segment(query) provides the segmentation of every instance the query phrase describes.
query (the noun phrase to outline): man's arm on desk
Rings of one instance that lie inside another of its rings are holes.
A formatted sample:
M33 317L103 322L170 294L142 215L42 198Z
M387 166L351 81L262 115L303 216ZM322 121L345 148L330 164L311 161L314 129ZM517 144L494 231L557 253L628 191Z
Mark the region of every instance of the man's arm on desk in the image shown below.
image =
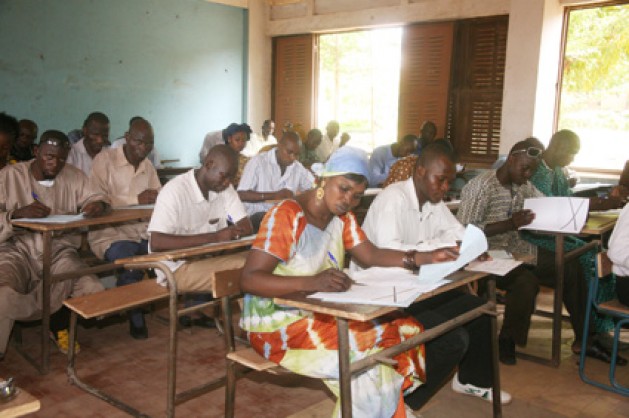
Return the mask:
M294 193L288 189L283 189L278 191L273 192L269 191L263 192L259 192L251 190L239 190L238 194L240 198L243 202L262 202L268 200L280 200L294 197Z
M224 242L238 239L243 236L249 235L253 233L253 227L248 217L245 217L234 224L215 232L211 232L191 235L183 235L171 234L154 231L150 232L150 246L151 250L156 252L167 251L198 246L211 243Z

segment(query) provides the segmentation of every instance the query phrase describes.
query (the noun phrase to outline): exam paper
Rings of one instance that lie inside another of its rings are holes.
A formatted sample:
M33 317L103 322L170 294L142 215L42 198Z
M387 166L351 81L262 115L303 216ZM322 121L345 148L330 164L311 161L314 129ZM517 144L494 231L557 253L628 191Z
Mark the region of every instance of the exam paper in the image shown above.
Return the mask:
M116 209L154 209L155 205L156 204L140 204L136 205L130 205L118 207L114 208Z
M497 259L482 261L475 260L469 263L465 270L469 271L490 273L496 275L501 276L505 275L518 266L523 262L512 259L501 258Z
M42 218L25 218L15 219L15 221L35 223L54 223L59 224L68 223L76 221L83 220L85 215L81 214L65 214L67 215L60 214L56 215L52 215Z
M572 197L542 197L538 198L525 199L523 209L528 209L535 213L535 219L529 224L519 228L522 229L578 234L584 226L588 214L589 204L589 199Z
M484 233L476 226L469 224L466 229L460 249L459 256L455 261L430 264L421 266L419 273L419 278L420 282L424 282L437 281L441 280L450 274L458 270L487 251L488 247L487 240Z

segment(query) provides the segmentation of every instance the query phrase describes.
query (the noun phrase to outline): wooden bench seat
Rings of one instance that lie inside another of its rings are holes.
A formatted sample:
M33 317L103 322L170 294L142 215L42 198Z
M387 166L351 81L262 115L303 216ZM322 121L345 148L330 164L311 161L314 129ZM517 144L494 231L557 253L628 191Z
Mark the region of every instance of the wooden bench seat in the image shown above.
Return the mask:
M113 288L100 292L69 299L64 302L64 305L84 318L88 319L96 317L108 315L119 312L145 304L168 298L169 292L167 288L158 284L152 278L135 283L120 287Z
M226 357L232 361L236 362L256 371L266 371L272 373L277 373L281 368L277 364L270 361L260 355L252 348L244 348L228 353ZM277 371L272 370L277 368Z

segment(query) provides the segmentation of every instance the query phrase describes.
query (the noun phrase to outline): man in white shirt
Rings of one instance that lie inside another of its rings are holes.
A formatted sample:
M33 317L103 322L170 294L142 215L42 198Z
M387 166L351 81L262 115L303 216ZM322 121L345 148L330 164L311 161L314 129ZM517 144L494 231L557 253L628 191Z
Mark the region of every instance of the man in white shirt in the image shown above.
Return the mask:
M151 124L142 118L134 118L125 137L125 144L119 148L102 150L94 159L90 179L90 186L96 191L108 196L114 208L139 204L143 205L155 203L161 185L156 170L146 157L153 148L154 136ZM112 262L118 259L147 254L148 250L147 222L131 222L111 227L96 229L89 232L88 237L91 249L97 257ZM130 334L135 339L148 339L148 332L141 308L126 312L129 318ZM121 270L117 277L116 286L122 286L140 281L144 275L143 270Z
M96 155L105 147L109 146L109 140L110 122L108 117L104 114L100 112L94 112L88 115L84 122L82 130L83 136L77 143L73 144L66 162L80 169L89 177L93 160Z
M298 160L301 142L299 136L296 132L284 132L276 148L268 152L260 154L252 158L246 165L238 187L238 193L245 206L256 232L263 216L274 204L265 201L270 200L277 200L291 198L297 193L313 188L314 176Z
M340 148L341 144L341 139L339 133L340 129L340 125L338 121L333 120L329 121L326 127L326 133L323 137L321 142L315 151L317 154L318 161L326 162L330 155Z
M451 251L463 237L465 229L452 214L442 200L456 174L453 154L450 149L440 144L426 146L419 158L412 177L407 180L390 185L379 194L371 205L362 227L368 237L377 247L424 252L431 262L439 262L444 252ZM435 394L458 365L458 372L452 381L452 389L459 393L471 395L490 401L492 397L492 364L491 353L488 349L491 333L491 324L488 316L482 316L426 344L426 366L427 382L405 398L405 402L414 409L419 409ZM477 297L455 290L413 305L407 309L427 328L432 328L485 303ZM507 392L501 392L501 401L506 404L512 399ZM353 264L352 269L360 268Z
M616 290L619 301L629 307L629 245L627 245L629 242L629 203L623 209L620 215L609 240L608 256L613 263L613 271L616 276Z
M261 128L261 134L253 134L248 142L245 148L242 152L246 157L252 157L256 155L265 147L277 144L277 140L274 135L275 125L275 121L268 119L264 121L264 122Z
M169 181L159 193L148 228L149 236L149 248L151 252L166 251L196 246L216 242L235 240L252 233L252 227L244 207L231 183L238 166L238 156L229 146L222 144L210 149L201 168L191 170ZM185 292L210 292L215 271L243 267L246 256L245 252L223 256L213 257L191 262L165 262L174 273L178 291ZM211 326L205 317L190 322L194 325ZM158 282L165 285L165 279L158 270Z
M163 167L161 163L159 155L155 147L153 147L146 158L152 163L155 169L159 169ZM118 138L112 142L111 148L118 148L123 147L126 143L126 134L119 138ZM135 116L130 119L129 124L129 129L131 129L131 125L137 120L143 120L143 118L139 116Z

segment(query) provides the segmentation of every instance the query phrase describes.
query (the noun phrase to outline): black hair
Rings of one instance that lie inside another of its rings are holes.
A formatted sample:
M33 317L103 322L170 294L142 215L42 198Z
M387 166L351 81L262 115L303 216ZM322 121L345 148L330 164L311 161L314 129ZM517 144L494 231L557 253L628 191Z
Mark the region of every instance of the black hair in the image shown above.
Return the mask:
M245 123L240 124L232 123L222 131L222 136L226 145L228 142L228 138L237 133L238 132L244 132L246 135L246 141L249 141L252 130L249 125Z
M0 132L7 134L12 137L12 141L18 138L19 132L19 125L18 120L14 117L5 113L6 112L0 112Z
M361 183L366 184L368 183L368 179L363 175L355 173L349 173L341 175L347 179L360 184Z
M426 166L429 162L433 161L436 157L443 156L453 163L456 163L457 157L452 147L447 140L441 139L433 142L429 144L421 150L421 153L417 159L416 166Z
M56 130L47 130L40 136L39 143L40 146L47 141L51 141L56 143L55 145L63 148L70 149L70 142L66 134L60 131Z
M105 124L109 124L110 122L109 118L104 113L100 112L93 112L88 115L83 124L83 127L85 127L91 122L96 122Z
M399 142L402 143L404 143L417 142L418 138L416 135L410 134L406 134L401 138Z
M129 126L130 128L133 124L135 122L139 120L144 120L144 118L140 116L133 116L129 121Z
M533 137L529 137L524 140L520 141L513 145L508 154L512 154L516 151L525 150L531 147L540 148L543 152L544 148L542 143L537 138Z

